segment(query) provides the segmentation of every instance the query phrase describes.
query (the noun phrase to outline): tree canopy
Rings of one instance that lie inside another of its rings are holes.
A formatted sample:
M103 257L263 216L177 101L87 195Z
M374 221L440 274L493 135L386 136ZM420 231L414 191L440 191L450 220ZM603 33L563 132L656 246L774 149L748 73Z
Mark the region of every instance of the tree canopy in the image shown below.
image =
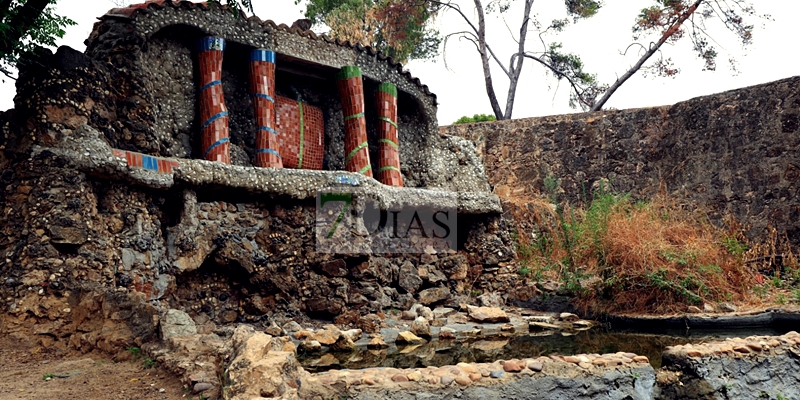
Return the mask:
M541 23L533 11L534 0L513 3L523 7L510 14L512 0L472 0L474 12L465 12L461 6L468 0L424 0L459 15L469 28L445 35L445 48L449 39L456 38L473 43L481 61L487 95L496 119L508 119L512 116L516 91L525 59L533 60L559 81L566 80L570 86L570 106L594 111L600 110L621 85L640 70L662 76L675 76L679 71L670 58L658 57L651 61L654 55L660 55L664 44L672 44L684 38L691 40L694 51L704 60L704 70L715 70L718 53L711 34L721 29L706 21L716 20L735 35L744 46L751 42L753 27L747 20L756 15L751 2L746 0L652 0L654 4L640 11L633 25L634 43L627 48L640 48L639 59L610 85L601 83L595 74L588 73L579 55L565 52L561 43L545 40L550 35L558 33L571 24L596 15L604 3L598 0L563 0L567 18L553 20L549 23ZM514 43L515 49L505 63L497 50L501 47L495 40L491 44L487 38L486 17L492 13L508 14L512 20L521 16L517 31L502 16L509 34L508 41ZM501 107L494 85L493 68L499 68L508 82L505 106ZM538 39L529 44L529 34L538 35ZM735 67L735 58L730 57L731 64Z
M752 42L753 26L747 21L755 17L768 18L770 17L757 15L751 2L743 0L653 0L655 4L641 10L633 25L634 43L628 47L640 48L640 58L603 93L603 95L592 104L591 111L599 111L620 86L641 69L659 76L674 76L680 72L670 58L659 57L650 64L646 64L653 56L660 52L663 44L673 44L686 37L691 41L693 49L704 62L703 70L716 71L718 52L707 21L714 20L721 22L727 30L733 33L744 47ZM736 70L736 59L732 57L728 59L733 69ZM642 44L647 39L651 41L647 44Z
M76 24L75 22L65 17L57 15L52 11L56 0L0 0L0 72L12 78L12 71L16 66L19 57L27 53L31 53L37 46L55 46L55 40L62 37L65 33L65 28Z
M390 56L397 61L403 63L411 59L430 59L437 56L441 39L437 30L432 27L433 20L439 9L438 5L424 0L309 0L304 15L318 26L323 25L330 28L329 35L335 38L373 47ZM295 0L298 5L300 0Z
M452 124L454 125L459 124L463 124L481 122L485 122L496 121L496 116L489 114L474 114L472 117L466 116L461 117Z

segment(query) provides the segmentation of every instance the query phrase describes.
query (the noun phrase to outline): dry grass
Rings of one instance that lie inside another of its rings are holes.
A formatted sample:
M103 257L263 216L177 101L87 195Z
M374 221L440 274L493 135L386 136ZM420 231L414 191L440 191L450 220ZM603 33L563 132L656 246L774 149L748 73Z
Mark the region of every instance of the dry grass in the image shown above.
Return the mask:
M757 290L760 285L768 285L752 260L767 254L778 254L777 239L770 245L748 246L739 226L729 223L727 229L716 228L701 214L689 211L661 196L647 203L637 203L625 196L602 194L597 196L587 209L571 209L565 206L554 207L546 202L529 203L525 211L531 211L538 230L526 235L520 234L519 258L523 266L519 274L537 279L557 279L576 294L578 306L596 313L654 313L685 312L690 304L702 308L704 303L731 302L742 305L759 305L767 296ZM784 271L787 262L795 262L792 255L784 250Z

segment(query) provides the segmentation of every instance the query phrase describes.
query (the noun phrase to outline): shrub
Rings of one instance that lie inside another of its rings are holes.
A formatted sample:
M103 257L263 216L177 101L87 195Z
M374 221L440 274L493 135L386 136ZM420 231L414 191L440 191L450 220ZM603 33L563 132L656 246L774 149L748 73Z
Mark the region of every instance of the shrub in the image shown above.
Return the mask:
M635 202L628 196L599 190L585 209L573 208L556 198L558 182L551 179L546 182L551 204L540 201L536 217L538 232L531 241L520 245L523 250L517 254L534 275L559 280L577 296L577 306L597 312L656 312L684 311L687 305L723 301L749 301L757 272L746 264L743 255L747 248L739 238L713 226L704 216L689 211L661 196L647 202Z
M463 116L454 122L453 124L464 124L469 123L484 122L495 121L496 119L495 115L485 114L475 114L471 117L467 116Z

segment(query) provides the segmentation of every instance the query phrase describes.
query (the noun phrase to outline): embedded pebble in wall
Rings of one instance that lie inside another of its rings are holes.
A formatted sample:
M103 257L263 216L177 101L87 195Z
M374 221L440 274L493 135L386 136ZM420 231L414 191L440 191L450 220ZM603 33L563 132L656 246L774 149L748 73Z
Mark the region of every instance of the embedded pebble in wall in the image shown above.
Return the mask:
M338 42L311 32L297 31L270 21L237 17L215 4L202 4L185 1L156 1L145 7L131 7L115 10L102 18L87 45L87 55L98 60L112 60L125 73L134 72L131 77L138 87L147 88L134 98L141 98L146 120L155 120L154 130L138 125L130 131L136 141L132 150L154 155L181 157L202 156L201 144L193 141L199 118L195 114L195 85L184 84L197 78L179 72L194 69L181 44L193 39L197 32L177 27L194 27L203 32L251 48L270 48L288 60L295 59L325 67L358 66L361 70L367 86L371 89L380 82L390 82L397 87L399 96L403 102L396 122L402 126L400 157L403 161L403 185L409 187L423 186L456 191L489 191L480 162L467 141L451 137L441 137L437 134L436 113L436 97L421 83L391 59L368 48ZM237 87L249 78L232 64L226 64L225 80L226 105L229 109L231 163L250 166L249 159L255 159L255 144L252 105L245 91ZM342 112L340 102L331 103L326 99L320 104L313 94L308 100L323 111L326 124L324 142L328 149L323 158L328 170L345 170L344 136L342 122L330 119ZM306 96L310 80L294 81L292 74L280 75L277 89L297 101L289 86L297 86ZM122 51L111 43L146 43L141 52L128 49ZM370 140L374 140L371 158L378 158L378 133L370 126L368 130ZM129 133L113 131L112 143L131 143L124 136ZM174 67L157 59L160 54L177 57ZM139 65L163 65L142 72ZM335 77L322 73L321 79L335 82ZM282 90L281 84L288 75L292 81ZM151 91L160 93L158 103L150 95ZM289 66L302 71L307 64ZM305 156L302 168L311 168ZM371 92L367 102L373 104ZM240 61L243 56L231 54ZM304 100L303 107L310 106Z

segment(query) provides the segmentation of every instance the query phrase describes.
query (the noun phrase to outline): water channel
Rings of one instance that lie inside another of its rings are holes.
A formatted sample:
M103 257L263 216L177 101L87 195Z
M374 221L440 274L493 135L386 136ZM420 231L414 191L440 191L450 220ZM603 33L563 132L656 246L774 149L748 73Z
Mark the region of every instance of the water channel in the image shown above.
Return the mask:
M732 337L744 337L756 335L783 335L789 329L773 328L722 329L662 330L657 333L632 332L623 330L614 330L604 327L596 327L588 330L574 332L544 331L506 338L476 339L461 341L443 341L435 340L423 344L398 347L393 346L383 350L370 350L362 346L356 351L345 353L298 354L298 359L306 370L317 372L334 369L357 369L378 367L413 368L432 366L454 365L460 362L491 362L502 359L523 358L533 358L541 356L628 352L647 356L655 369L661 367L661 353L668 346L690 343L700 343Z

